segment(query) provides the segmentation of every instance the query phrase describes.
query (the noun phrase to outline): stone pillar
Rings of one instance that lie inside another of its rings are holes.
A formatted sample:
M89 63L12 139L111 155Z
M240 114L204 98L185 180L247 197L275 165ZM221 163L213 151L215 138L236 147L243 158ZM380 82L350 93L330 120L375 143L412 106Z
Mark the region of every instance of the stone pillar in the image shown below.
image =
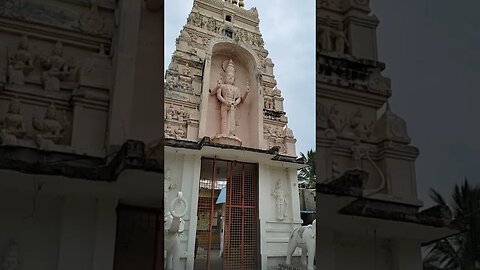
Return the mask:
M293 222L301 222L300 207L300 201L298 189L298 182L296 169L292 168L288 168L290 169L286 169L287 177L290 190L289 191L291 195L291 199L292 219Z
M208 104L210 93L209 89L211 62L211 54L207 54L205 61L202 90L202 99L200 107L200 112L199 131L198 135L200 139L206 136L206 129L208 109Z
M320 219L317 223L317 241L316 254L316 258L317 268L320 264L322 270L332 270L336 269L335 266L335 232L327 230L318 228L320 222Z
M92 198L80 198L71 196L64 198L62 210L60 238L59 239L58 270L79 270L92 269L93 255L92 251L95 245L95 235L96 201Z
M119 10L120 12L120 26L115 34L116 40L114 40L114 58L115 76L111 96L108 145L114 145L121 146L123 142L129 138L129 127L132 114L133 103L133 99L135 91L136 56L137 52L140 20L141 9L142 1L121 1Z
M93 270L113 269L115 247L116 235L116 227L117 223L116 214L116 208L118 203L118 199L108 199L106 198L97 200L96 222L95 245L93 251Z
M258 182L258 186L259 194L265 192L267 196L259 196L258 207L259 222L260 228L260 233L261 237L259 243L260 241L260 254L261 266L266 267L268 260L268 252L265 248L268 246L267 241L266 221L271 219L271 217L274 218L274 211L270 210L272 196L270 195L275 184L275 181L264 181L272 179L271 174L271 170L270 166L260 163L259 166Z
M185 269L189 270L193 270L194 264L194 255L197 221L198 198L199 194L199 183L201 167L201 156L195 155L191 155L184 158L184 162L181 188L182 186L182 191L185 190L185 194L189 201L188 202L189 206L188 211L185 217L186 219L188 216L188 235L187 248L186 257L187 255L186 265Z

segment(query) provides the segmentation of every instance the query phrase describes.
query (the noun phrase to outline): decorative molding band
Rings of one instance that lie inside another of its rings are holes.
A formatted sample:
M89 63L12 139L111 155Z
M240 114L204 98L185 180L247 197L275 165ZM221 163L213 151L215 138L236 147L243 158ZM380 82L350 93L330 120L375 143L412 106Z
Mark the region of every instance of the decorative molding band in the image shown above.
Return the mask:
M0 17L0 32L12 33L20 36L23 35L27 35L32 38L32 37L51 42L61 41L62 43L67 44L81 48L89 49L97 51L101 44L104 44L107 48L112 42L111 38L95 37L67 30L44 26L34 23L15 21Z

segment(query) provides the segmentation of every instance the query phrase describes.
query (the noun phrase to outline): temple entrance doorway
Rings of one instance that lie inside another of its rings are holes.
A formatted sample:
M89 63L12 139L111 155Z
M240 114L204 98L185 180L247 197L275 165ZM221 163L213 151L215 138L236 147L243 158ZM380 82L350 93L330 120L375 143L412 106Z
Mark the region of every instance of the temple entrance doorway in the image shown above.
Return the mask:
M196 237L194 270L227 269L258 269L259 238L257 205L258 199L258 165L256 164L206 158L202 158L199 188Z

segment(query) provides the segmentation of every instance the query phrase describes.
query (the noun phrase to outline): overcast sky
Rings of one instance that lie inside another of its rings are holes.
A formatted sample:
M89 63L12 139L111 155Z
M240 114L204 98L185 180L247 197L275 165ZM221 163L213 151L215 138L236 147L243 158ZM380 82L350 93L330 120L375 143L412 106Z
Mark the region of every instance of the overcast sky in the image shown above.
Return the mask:
M265 42L265 47L269 52L269 56L274 64L274 74L284 99L284 107L289 121L288 125L292 129L297 140L297 154L315 148L315 10L315 1L303 1L299 5L297 1L285 0L266 1L262 0L245 0L245 9L256 7L259 13L261 33ZM165 59L164 68L168 68L171 59L171 55L175 49L175 41L184 25L193 4L193 0L179 0L175 1L165 1Z
M377 33L379 52L379 60L386 63L385 75L391 78L393 95L391 100L392 110L407 121L409 134L412 139L412 144L419 147L420 155L416 163L419 192L422 199L427 199L429 187L435 187L449 198L455 183L459 183L466 177L473 183L480 183L480 88L479 84L480 74L480 18L478 14L480 7L480 0L470 0L454 1L448 0L407 0L397 1L371 0L371 11L381 20Z

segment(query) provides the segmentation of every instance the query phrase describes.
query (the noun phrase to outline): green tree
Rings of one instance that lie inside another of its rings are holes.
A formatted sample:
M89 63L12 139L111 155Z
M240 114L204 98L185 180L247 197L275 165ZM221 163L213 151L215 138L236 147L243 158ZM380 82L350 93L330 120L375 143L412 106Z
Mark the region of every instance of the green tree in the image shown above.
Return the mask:
M315 188L316 182L316 176L315 155L315 151L311 150L308 150L306 156L304 153L300 153L302 159L303 158L306 162L306 167L300 169L298 173L298 177L299 181L304 182L306 183L306 187L309 188Z
M435 203L442 205L449 206L452 211L453 215L452 227L460 232L460 233L433 243L430 247L423 263L425 270L449 269L454 270L469 270L480 269L480 186L472 186L466 178L463 183L455 186L451 196L451 201L450 205L441 194L432 188L430 196Z

